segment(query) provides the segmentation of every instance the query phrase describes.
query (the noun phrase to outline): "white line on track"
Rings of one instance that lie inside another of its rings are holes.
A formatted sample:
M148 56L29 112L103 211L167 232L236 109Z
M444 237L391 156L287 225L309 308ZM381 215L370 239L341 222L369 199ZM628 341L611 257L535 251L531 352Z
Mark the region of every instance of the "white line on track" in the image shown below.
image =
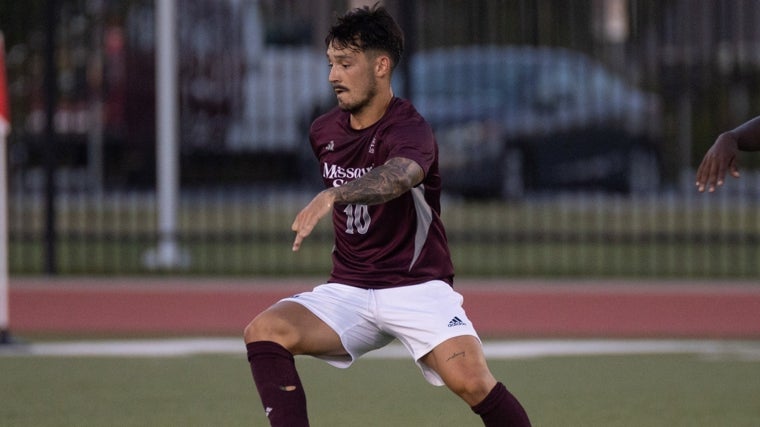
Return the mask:
M603 355L693 354L707 357L728 358L760 362L760 341L662 339L656 340L631 339L627 340L612 339L543 340L484 341L484 351L488 359L520 359L544 357ZM163 339L101 340L25 343L0 345L0 357L5 356L132 357L174 357L207 354L244 354L245 348L240 338L175 338ZM405 349L397 341L384 348L367 354L365 358L376 358L405 359L410 357Z

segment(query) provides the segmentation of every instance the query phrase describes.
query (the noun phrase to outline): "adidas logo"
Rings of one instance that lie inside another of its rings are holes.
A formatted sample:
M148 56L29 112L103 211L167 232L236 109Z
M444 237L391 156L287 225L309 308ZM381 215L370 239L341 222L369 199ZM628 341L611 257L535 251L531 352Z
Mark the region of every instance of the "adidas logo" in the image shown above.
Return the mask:
M266 407L265 410L266 417L268 418L273 409L274 408L268 407Z
M373 136L368 152L371 154L374 154L375 152L376 141L376 137Z
M466 323L456 316L452 318L452 320L448 323L448 327L462 326L466 325Z

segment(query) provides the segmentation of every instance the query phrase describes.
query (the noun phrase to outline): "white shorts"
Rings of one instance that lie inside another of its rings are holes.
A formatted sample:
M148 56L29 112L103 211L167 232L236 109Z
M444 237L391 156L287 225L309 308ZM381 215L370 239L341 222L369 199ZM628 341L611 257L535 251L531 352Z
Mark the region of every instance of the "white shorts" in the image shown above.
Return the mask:
M441 343L451 338L465 335L478 336L471 322L467 317L462 306L463 297L448 284L442 281L435 280L417 285L382 289L365 289L334 283L320 285L309 291L282 300L300 303L335 330L349 356L316 356L334 366L347 369L357 358L368 352L383 347L395 339L399 340L411 354L428 382L434 385L444 385L439 375L420 362L421 358Z

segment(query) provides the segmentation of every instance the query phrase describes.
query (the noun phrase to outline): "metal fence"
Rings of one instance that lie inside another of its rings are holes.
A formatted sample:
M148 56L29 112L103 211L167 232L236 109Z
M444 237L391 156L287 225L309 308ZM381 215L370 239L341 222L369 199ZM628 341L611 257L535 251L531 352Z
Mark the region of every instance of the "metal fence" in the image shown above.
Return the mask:
M384 1L406 31L407 51L393 87L400 96L409 97L434 126L441 151L444 186L443 215L459 276L756 277L760 274L760 180L753 170L760 161L751 155L742 158L744 175L712 195L698 194L693 186L695 165L718 134L760 113L760 5L757 1L517 0L491 1ZM319 174L304 137L310 120L330 104L322 39L333 15L348 8L348 1L183 0L178 8L179 182L176 227L168 237L158 220L160 207L156 189L156 163L155 63L156 17L153 1L61 0L22 8L19 2L0 3L0 30L5 31L13 131L9 141L9 191L10 270L14 274L133 274L300 275L325 274L330 266L331 230L323 223L298 254L290 253L290 221L316 191ZM160 241L166 237L177 243L178 252L170 265L160 263Z

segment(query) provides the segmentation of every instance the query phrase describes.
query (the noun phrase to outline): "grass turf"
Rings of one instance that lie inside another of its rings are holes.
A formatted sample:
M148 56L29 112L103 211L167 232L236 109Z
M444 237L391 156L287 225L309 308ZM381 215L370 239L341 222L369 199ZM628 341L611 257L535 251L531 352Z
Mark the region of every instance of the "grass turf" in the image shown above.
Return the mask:
M239 356L213 355L163 358L49 357L1 357L2 386L0 390L0 423L4 426L267 426L243 353ZM760 426L760 360L741 360L722 357L709 359L692 355L637 356L552 357L520 360L490 360L491 369L525 405L535 426L736 426ZM454 427L482 425L466 405L446 389L428 386L412 361L363 359L347 370L338 370L312 358L297 358L307 395L313 427L367 426Z

